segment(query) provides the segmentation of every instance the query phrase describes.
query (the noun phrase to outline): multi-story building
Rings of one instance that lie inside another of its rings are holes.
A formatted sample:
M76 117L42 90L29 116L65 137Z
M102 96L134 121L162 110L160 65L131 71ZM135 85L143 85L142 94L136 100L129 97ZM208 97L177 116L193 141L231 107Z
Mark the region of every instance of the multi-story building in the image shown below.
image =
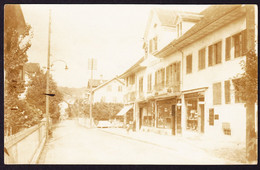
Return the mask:
M165 134L173 134L202 133L216 135L231 135L235 140L245 139L246 117L246 110L243 102L235 92L233 84L236 80L238 74L243 72L240 62L245 59L245 54L248 42L256 39L247 37L247 27L255 27L257 22L254 20L248 20L247 10L246 5L213 5L198 14L165 10L153 10L150 15L144 37L145 42L143 47L146 51L146 55L140 59L137 63L120 76L126 80L126 86L125 103L133 106L137 130L146 130L159 132Z

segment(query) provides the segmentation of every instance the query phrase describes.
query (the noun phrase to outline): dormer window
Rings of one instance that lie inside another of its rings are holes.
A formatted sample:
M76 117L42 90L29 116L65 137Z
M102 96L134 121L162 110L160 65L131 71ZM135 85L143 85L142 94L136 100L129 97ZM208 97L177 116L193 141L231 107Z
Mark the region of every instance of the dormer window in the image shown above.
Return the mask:
M150 39L149 44L149 53L153 53L153 52L157 51L157 36L152 39Z
M182 36L182 22L179 22L177 25L177 33L178 37Z

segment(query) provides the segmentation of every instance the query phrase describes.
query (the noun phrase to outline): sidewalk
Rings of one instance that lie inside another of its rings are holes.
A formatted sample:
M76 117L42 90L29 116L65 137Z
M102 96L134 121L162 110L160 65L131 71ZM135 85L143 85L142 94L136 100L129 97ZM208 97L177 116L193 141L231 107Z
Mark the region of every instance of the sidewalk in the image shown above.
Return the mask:
M218 139L217 137L213 138L206 137L202 135L188 136L185 137L181 136L174 136L162 135L151 132L139 132L141 131L136 132L130 131L127 133L126 129L120 128L103 128L102 131L116 135L119 135L127 138L132 139L151 144L166 148L166 149L170 149L180 153L191 157L194 159L201 160L201 163L206 164L244 164L246 159L245 158L245 144L241 143L233 142L227 139Z

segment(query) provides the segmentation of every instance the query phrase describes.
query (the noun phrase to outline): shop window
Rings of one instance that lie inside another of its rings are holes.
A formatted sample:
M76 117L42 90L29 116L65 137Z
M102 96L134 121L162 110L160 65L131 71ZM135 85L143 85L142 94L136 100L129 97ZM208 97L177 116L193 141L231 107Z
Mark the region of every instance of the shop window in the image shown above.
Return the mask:
M197 131L198 129L198 118L197 103L197 98L193 99L188 99L186 100L187 106L187 129Z
M222 124L222 129L224 134L227 135L231 135L231 132L230 123L224 122Z
M198 56L199 62L198 60L199 65L198 66L198 70L206 69L205 68L205 53L206 49L204 48L200 50L199 51L199 56L198 54L199 58Z
M222 41L219 42L214 44L210 46L209 45L208 52L208 66L213 66L213 65L221 63L221 59L222 47Z
M230 80L226 80L228 81L225 81L225 104L230 104L231 97L230 92Z
M209 125L214 126L214 108L210 108L209 111Z
M213 104L216 105L220 105L221 103L221 82L217 83L214 83L213 86Z
M192 73L192 55L188 55L187 57L186 55L186 74Z

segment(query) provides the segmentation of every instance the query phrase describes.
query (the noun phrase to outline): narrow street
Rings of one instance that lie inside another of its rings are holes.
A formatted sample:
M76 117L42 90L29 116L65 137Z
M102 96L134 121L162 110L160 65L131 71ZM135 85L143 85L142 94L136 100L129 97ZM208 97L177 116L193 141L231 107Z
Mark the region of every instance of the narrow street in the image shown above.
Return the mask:
M203 157L194 157L192 153L189 154L181 153L178 145L175 149L169 149L136 140L125 138L124 137L107 133L99 129L88 129L80 126L73 120L66 120L57 125L53 133L53 136L46 145L42 153L38 163L41 164L206 164L208 160ZM214 163L219 163L222 162L216 159Z

